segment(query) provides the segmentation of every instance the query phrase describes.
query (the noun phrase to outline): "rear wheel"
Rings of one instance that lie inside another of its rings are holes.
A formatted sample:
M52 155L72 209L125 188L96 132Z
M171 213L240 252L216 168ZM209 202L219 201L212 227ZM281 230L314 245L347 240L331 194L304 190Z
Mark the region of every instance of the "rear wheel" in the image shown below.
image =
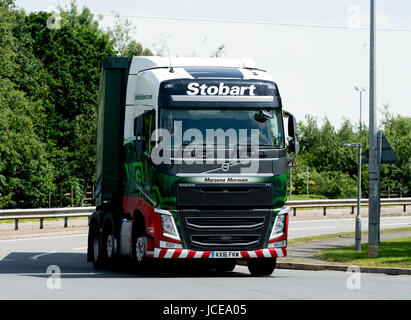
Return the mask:
M117 250L115 241L114 232L114 226L109 217L105 222L103 230L102 239L102 256L103 254L104 265L108 268L110 268L114 267L117 258L116 251Z
M103 266L103 260L101 247L100 242L100 234L98 226L96 222L95 222L90 225L89 232L89 246L90 254L94 268L97 269L101 269Z
M144 220L141 219L136 221L134 226L133 239L133 258L134 262L138 269L144 269L144 268L147 263L146 253L147 247L147 240L144 223Z
M251 275L256 276L270 276L273 272L275 268L276 264L276 258L272 259L266 258L260 258L262 259L255 258L257 259L252 259L248 260L247 265Z

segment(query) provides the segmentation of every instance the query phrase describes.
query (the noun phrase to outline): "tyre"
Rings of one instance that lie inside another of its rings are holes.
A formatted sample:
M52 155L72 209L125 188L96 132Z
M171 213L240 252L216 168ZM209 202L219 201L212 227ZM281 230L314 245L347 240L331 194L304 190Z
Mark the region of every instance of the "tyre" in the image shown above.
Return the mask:
M237 260L224 260L222 261L218 261L216 265L216 271L219 272L230 272L234 270L236 266Z
M147 238L146 236L144 224L140 222L140 223L136 222L134 235L133 236L133 244L132 248L133 252L133 260L138 269L140 269L144 268L147 263L146 253L147 247Z
M272 259L266 258L255 258L257 259L252 259L248 260L247 265L251 275L256 276L270 276L273 272L275 268L276 264L276 258Z
M114 267L117 259L117 248L115 239L114 228L114 221L111 215L112 214L108 214L104 220L104 224L102 236L102 257L103 263L106 267L110 269Z
M138 264L142 264L143 263L145 259L145 255L147 246L147 238L144 236L139 236L136 238L135 245L135 257L136 261Z
M95 269L101 269L103 266L103 260L99 228L97 222L94 222L90 225L89 230L89 237L88 244L91 260Z

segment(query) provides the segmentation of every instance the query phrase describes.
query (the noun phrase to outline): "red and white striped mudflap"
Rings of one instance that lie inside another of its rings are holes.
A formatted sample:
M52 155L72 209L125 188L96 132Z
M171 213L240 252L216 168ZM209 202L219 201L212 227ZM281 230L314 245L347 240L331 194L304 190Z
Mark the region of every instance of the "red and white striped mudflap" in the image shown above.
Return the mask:
M184 249L167 249L155 248L153 256L155 258L172 258L170 259L178 258L182 259L201 258L214 258L213 251L199 251ZM239 258L268 258L287 257L287 248L271 248L269 249L263 249L252 251L229 251L232 252L238 252Z

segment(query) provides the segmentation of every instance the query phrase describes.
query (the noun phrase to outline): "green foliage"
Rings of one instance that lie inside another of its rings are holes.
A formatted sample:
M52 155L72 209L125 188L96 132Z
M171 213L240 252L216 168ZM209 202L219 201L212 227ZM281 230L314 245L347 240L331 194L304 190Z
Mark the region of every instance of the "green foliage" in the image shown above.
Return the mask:
M52 197L53 205L69 205L62 195L70 192L71 186L83 183L89 184L93 183L95 173L96 127L96 112L101 65L104 56L114 56L115 52L108 37L99 27L98 22L87 8L78 9L73 1L69 8L59 8L59 14L62 19L61 28L51 29L47 27L47 21L52 14L44 12L32 13L25 18L28 31L33 41L33 53L42 63L47 73L46 79L49 90L48 101L45 105L48 116L46 128L50 159L56 169L54 182L58 193ZM78 198L82 191L73 195Z
M80 203L87 187L93 185L95 178L96 131L98 89L102 62L104 57L124 54L131 55L151 55L150 50L144 48L126 34L127 39L116 39L122 32L120 23L116 34L107 33L100 28L98 21L86 7L79 9L74 1L66 8L59 7L58 14L62 19L59 28L48 28L47 23L52 14L45 12L38 12L27 15L16 7L13 0L7 0L0 2L0 103L0 126L2 130L0 136L0 207L22 207L63 206ZM121 43L121 48L114 48L113 44ZM46 203L51 197L52 203Z
M311 168L309 172L309 177L308 181L309 187L309 195L320 195L329 198L353 198L356 196L357 188L357 180L349 176L349 174L338 171L318 171L314 168ZM302 195L306 195L307 189L307 176L306 167L300 166L300 163L298 168L293 169L293 193Z
M31 206L38 207L43 207L46 203L46 195L53 190L53 169L47 158L45 145L36 134L33 120L30 115L33 106L21 91L17 90L15 85L8 79L0 79L0 126L2 130L0 137L0 172L2 177L0 180L0 207L5 208L11 208L15 207L22 208Z
M225 53L225 46L224 44L220 44L222 45L218 46L216 50L212 53L211 53L210 57L224 57Z
M41 138L45 115L42 103L42 94L45 98L46 88L43 81L44 74L41 63L34 57L30 50L32 42L30 36L26 33L24 23L24 14L16 9L12 1L2 1L0 5L0 53L2 57L0 65L0 207L5 208L34 206L39 207L44 206L46 202L46 195L53 190L53 167L47 157L47 145Z
M151 51L148 49L143 49L143 46L139 43L134 40L131 40L127 45L125 49L124 50L122 55L127 57L138 56L151 56L153 55Z
M356 193L357 179L357 159L356 154L357 150L353 148L345 147L344 144L351 143L356 143L360 140L359 133L355 131L353 126L347 119L343 122L339 130L335 130L327 118L325 120L321 128L317 125L317 119L311 116L307 115L304 122L299 122L299 129L301 152L297 159L298 167L296 171L296 180L295 184L297 193L302 194L306 193L306 168L310 167L309 192L314 194L323 195L329 198L350 198L355 197ZM361 138L361 142L366 146L365 135Z
M306 194L306 168L310 167L310 175L309 186L310 193L324 195L330 198L356 197L357 173L357 159L356 155L357 149L345 147L344 144L361 142L363 147L363 155L368 146L368 129L363 126L361 133L355 130L354 126L347 120L343 122L339 130L335 130L331 123L326 119L320 128L317 123L317 119L311 116L306 116L305 121L299 123L299 128L301 152L297 158L298 168L293 170L293 191L297 194ZM381 168L381 190L384 195L393 194L397 196L403 196L410 192L411 188L411 119L399 116L395 117L388 112L388 107L386 107L381 126L387 138L400 160L400 165L389 165L383 164ZM368 165L362 165L362 197L368 197Z
M86 188L94 184L95 176L97 101L102 59L106 56L127 56L152 55L151 51L133 39L130 35L135 30L129 20L122 20L117 14L112 28L105 31L100 28L98 19L85 7L79 9L74 1L66 8L59 7L58 13L62 18L60 28L48 28L46 23L53 14L45 12L32 13L28 15L16 7L13 0L2 0L0 6L0 99L0 208L57 206L78 205L83 199ZM311 197L351 198L356 196L357 166L355 149L344 147L345 143L362 142L364 151L368 146L368 129L364 126L361 133L346 119L337 131L326 118L320 127L315 117L307 116L299 125L301 152L297 158L298 168L293 170L293 193L302 196L306 195L306 167L310 168L309 188ZM381 125L400 161L398 165L383 165L381 189L399 195L405 195L411 191L411 119L389 114L387 106ZM362 176L363 196L367 196L368 182L367 166L363 166ZM225 46L221 44L212 56L224 56ZM166 40L163 40L158 51L162 55L166 49Z
M382 121L382 125L384 128L384 133L388 141L395 152L399 160L399 165L383 165L381 173L381 189L388 190L392 193L403 195L409 193L411 190L411 118L407 118L390 114L388 110L388 106L385 106L384 117Z
M120 15L117 13L114 20L113 27L107 29L107 34L114 47L116 51L118 56L130 57L133 56L153 56L152 52L148 49L143 49L142 45L136 41L132 39L130 33L135 32L135 27L133 27L129 19L121 19Z

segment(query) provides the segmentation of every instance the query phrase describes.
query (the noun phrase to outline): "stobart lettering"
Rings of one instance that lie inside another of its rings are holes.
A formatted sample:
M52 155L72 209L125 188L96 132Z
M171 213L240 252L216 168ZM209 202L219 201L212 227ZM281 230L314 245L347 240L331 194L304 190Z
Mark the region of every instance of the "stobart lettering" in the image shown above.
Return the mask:
M230 86L223 84L225 83L220 83L218 86L214 85L210 86L206 84L199 85L201 84L195 82L188 84L187 89L188 89L186 93L191 96L198 95L208 95L212 96L216 95L227 96L227 95L234 96L241 96L246 95L255 96L255 91L256 87L255 85L243 86Z

